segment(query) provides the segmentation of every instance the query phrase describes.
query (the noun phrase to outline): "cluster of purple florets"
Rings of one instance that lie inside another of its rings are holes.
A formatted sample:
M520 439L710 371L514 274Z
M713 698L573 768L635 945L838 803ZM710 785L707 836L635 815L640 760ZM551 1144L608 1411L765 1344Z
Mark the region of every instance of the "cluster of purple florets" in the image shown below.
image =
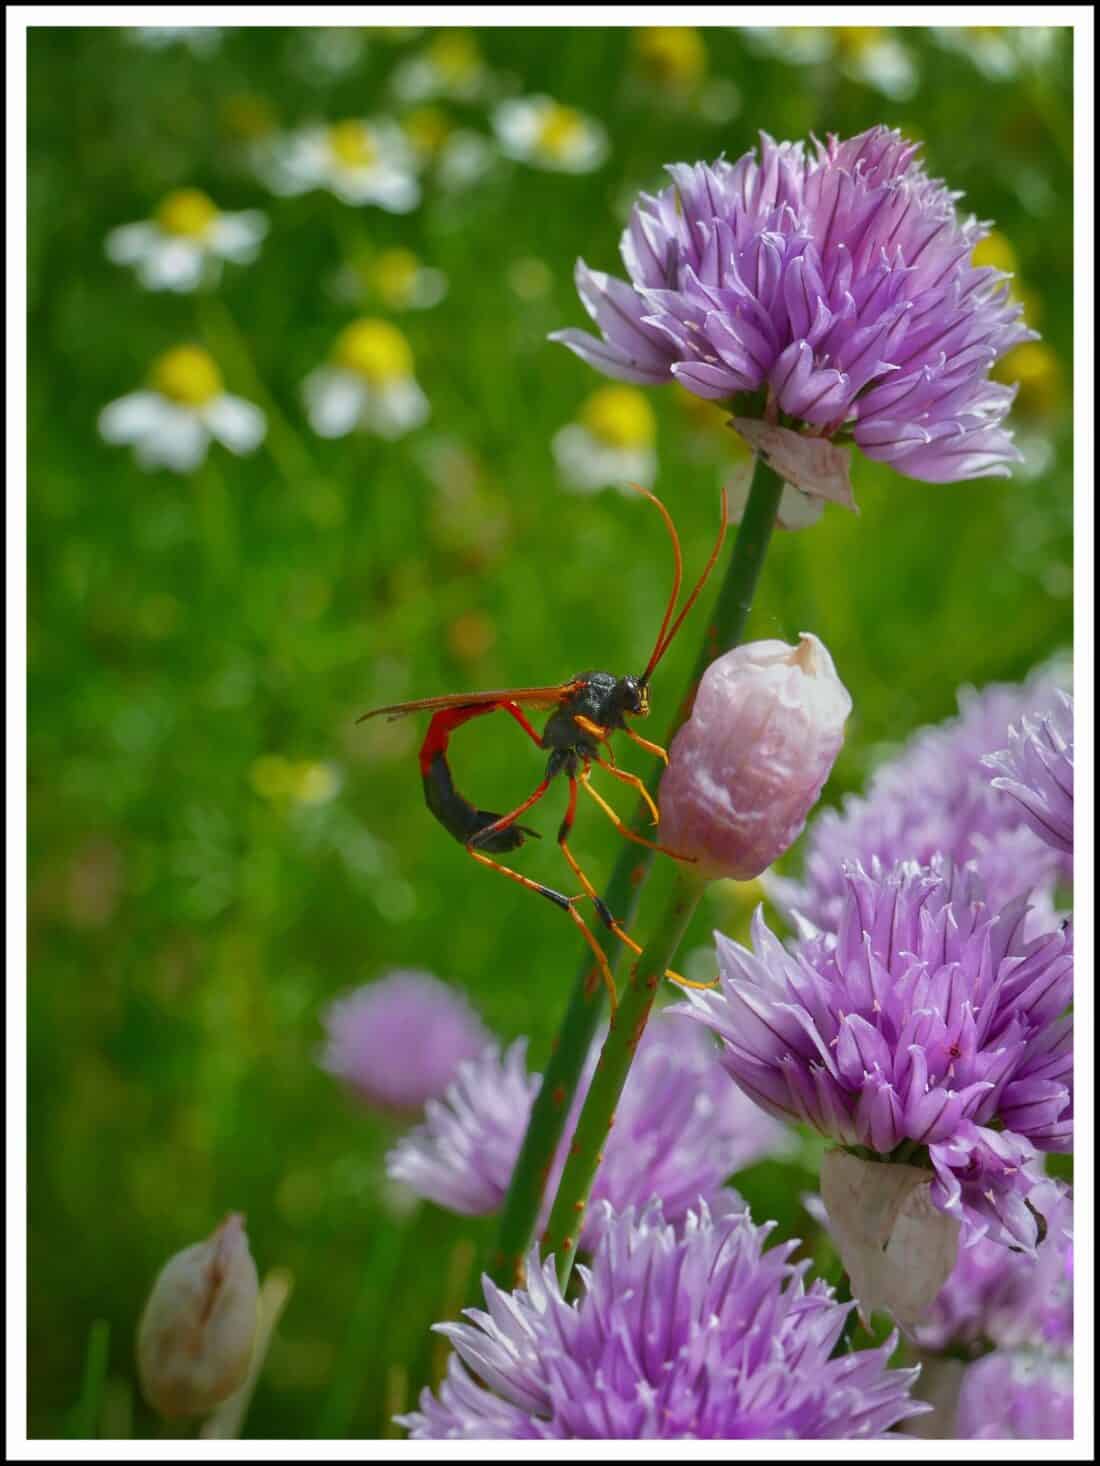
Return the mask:
M1058 909L1072 861L1072 700L1043 673L1019 687L966 693L958 720L921 733L873 778L867 796L811 825L803 882L775 883L800 935L783 942L756 913L751 949L718 937L720 988L653 1016L632 1069L596 1181L582 1245L590 1257L577 1300L561 1297L552 1267L531 1256L525 1288L507 1295L486 1280L486 1312L470 1311L468 1323L441 1326L456 1348L444 1383L403 1420L414 1438L854 1438L879 1435L926 1409L914 1371L888 1367L892 1349L837 1351L848 1310L820 1280L805 1288L790 1244L762 1251L769 1227L756 1226L729 1183L743 1167L791 1147L795 1122L861 1154L927 1165L933 1203L961 1223L957 1265L907 1346L932 1375L938 1360L969 1360L949 1407L937 1406L937 1435L1068 1434L1072 1418L1072 1206L1064 1186L1044 1176L1042 1154L1072 1146L1071 923ZM456 992L419 974L394 974L330 1008L325 1065L381 1108L421 1114L390 1150L389 1175L419 1196L462 1215L488 1214L502 1206L538 1086L521 1040L502 1050ZM1006 841L1029 853L1012 886L998 886L1004 863L993 860L996 905L983 887L983 855ZM599 1052L594 1046L545 1191L551 1198ZM945 851L903 853L930 830L939 832ZM390 1063L398 1047L406 1059L398 1078ZM412 1026L417 1045L398 1042Z
M531 1251L524 1286L508 1294L485 1280L485 1309L439 1327L455 1347L444 1382L401 1420L415 1439L874 1438L923 1413L938 1436L1066 1436L1072 1432L1072 1207L1067 1189L1044 1172L1044 1155L1073 1148L1072 925L1064 906L1073 860L1073 701L1045 671L1021 686L963 693L957 719L919 733L871 779L866 794L811 826L799 881L768 877L768 893L797 932L781 940L757 912L749 947L718 937L720 985L653 1019L638 1050L594 1185L575 1297L561 1294L552 1261ZM1000 274L970 263L984 227L956 215L954 194L925 174L910 143L881 127L849 141L803 146L762 139L759 156L671 169L672 187L637 204L622 243L630 284L578 267L580 294L603 339L568 330L557 337L609 376L654 384L674 378L702 397L748 401L803 435L848 438L910 476L943 481L1004 472L1017 455L1003 423L1013 392L988 380L992 363L1029 334ZM509 1185L538 1085L520 1041L502 1052L452 992L403 979L399 993L373 993L331 1009L326 1066L390 1111L423 1104L420 1120L391 1150L388 1173L418 1195L466 1216L498 1210ZM960 1388L929 1417L914 1370L890 1367L897 1337L876 1349L841 1344L852 1308L790 1259L797 1242L765 1248L771 1225L757 1225L730 1184L739 1169L790 1144L791 1126L807 1127L881 1175L904 1163L960 1246L954 1265L936 1272L932 1306L907 1341L911 1359L967 1361ZM551 1199L599 1053L594 1048L545 1189Z

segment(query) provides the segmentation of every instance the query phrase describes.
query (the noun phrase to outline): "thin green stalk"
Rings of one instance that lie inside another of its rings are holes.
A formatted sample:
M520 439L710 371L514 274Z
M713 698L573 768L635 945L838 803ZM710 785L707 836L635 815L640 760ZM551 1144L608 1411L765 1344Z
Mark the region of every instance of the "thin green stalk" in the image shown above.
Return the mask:
M532 1239L546 1181L579 1080L581 1070L603 1012L603 986L591 960L587 957L581 968L538 1095L504 1205L493 1264L494 1277L505 1287L521 1279L525 1256ZM773 529L783 481L758 458L748 502L732 548L726 574L691 679L666 736L666 746L690 712L698 682L711 660L740 641ZM604 897L609 909L629 927L654 853L625 840ZM613 935L599 927L598 933L613 968L618 959L621 946ZM631 826L640 833L649 822L646 806L640 800ZM649 793L655 797L661 773L657 768L648 783Z
M569 1155L543 1240L545 1251L555 1253L558 1277L563 1291L573 1266L589 1196L624 1085L646 1025L659 986L701 898L706 882L688 870L678 870L670 899L654 925L649 940L636 961L612 1022L570 1146Z
M235 374L244 382L249 393L263 408L267 418L267 449L288 485L295 490L318 477L311 455L297 432L285 417L256 367L248 340L238 327L231 313L219 298L207 295L199 298L198 311L202 330L208 344L222 363L230 363Z
M109 1358L110 1326L108 1320L98 1319L92 1324L89 1336L80 1395L70 1415L67 1432L68 1438L89 1440L98 1438L105 1391Z

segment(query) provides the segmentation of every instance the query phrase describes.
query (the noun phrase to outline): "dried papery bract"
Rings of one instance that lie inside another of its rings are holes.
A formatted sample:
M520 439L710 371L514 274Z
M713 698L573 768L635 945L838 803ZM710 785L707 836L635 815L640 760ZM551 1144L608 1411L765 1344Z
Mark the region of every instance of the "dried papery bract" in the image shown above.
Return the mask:
M208 1238L174 1255L165 1265L155 1282L138 1327L137 1362L142 1391L150 1405L167 1418L204 1414L232 1394L245 1379L253 1347L257 1316L258 1281L241 1214L231 1212Z
M777 640L749 643L718 658L703 675L691 717L672 742L669 767L661 785L662 838L671 848L696 860L700 875L752 880L784 852L800 833L839 752L851 701L822 642L805 632L795 647Z
M821 1169L821 1189L831 1227L864 1323L876 1308L886 1308L903 1327L911 1327L924 1317L955 1265L961 1223L937 1209L931 1201L932 1171L918 1167L865 1160L839 1149L826 1154Z

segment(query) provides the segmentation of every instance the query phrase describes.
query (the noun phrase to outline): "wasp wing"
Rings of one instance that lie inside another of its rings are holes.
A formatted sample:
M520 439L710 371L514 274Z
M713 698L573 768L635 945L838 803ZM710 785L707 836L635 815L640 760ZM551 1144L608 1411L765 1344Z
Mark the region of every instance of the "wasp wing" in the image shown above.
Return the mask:
M580 678L563 683L541 687L504 689L469 693L449 694L384 706L369 711L357 719L357 723L382 715L394 720L418 711L474 706L497 705L512 702L548 707L557 706L584 685Z

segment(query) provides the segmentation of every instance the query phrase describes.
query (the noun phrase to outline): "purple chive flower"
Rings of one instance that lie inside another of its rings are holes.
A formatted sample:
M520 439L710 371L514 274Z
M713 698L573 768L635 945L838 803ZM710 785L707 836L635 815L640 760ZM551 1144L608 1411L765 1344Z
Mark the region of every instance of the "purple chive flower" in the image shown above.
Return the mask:
M932 1205L963 1223L963 1246L988 1233L992 1239L1033 1249L1039 1232L1026 1200L1036 1181L1036 1150L1068 1150L1072 1142L1072 1019L1064 1013L1072 995L1071 931L1066 927L1026 940L1022 900L996 914L982 902L976 877L936 860L929 869L902 862L889 871L869 874L857 865L846 868L847 897L835 935L807 937L787 949L767 927L759 908L753 922L753 951L717 935L721 992L688 992L689 1012L723 1038L723 1061L736 1082L771 1114L803 1122L844 1146L862 1146L886 1159L903 1146L903 1160L932 1167Z
M456 1348L438 1396L424 1390L418 1411L398 1418L414 1439L877 1439L899 1421L923 1410L908 1394L917 1371L888 1369L894 1339L879 1348L832 1355L848 1311L820 1280L804 1286L806 1263L790 1264L796 1240L763 1250L772 1225L756 1226L745 1210L712 1214L704 1204L678 1229L667 1223L656 1203L642 1212L606 1216L590 1269L578 1268L585 1290L577 1303L562 1300L552 1260L540 1261L537 1246L529 1257L526 1289L506 1295L484 1278L487 1311L466 1310L470 1322L435 1325Z
M1006 791L993 787L983 757L1005 746L1010 725L1026 714L1038 717L1056 707L1060 693L1050 671L1043 668L1019 685L992 684L978 693L966 687L959 691L959 716L944 723L918 730L894 758L876 770L864 797L848 796L841 811L826 810L813 821L808 832L801 882L769 874L764 879L770 900L823 930L834 929L847 896L843 863L856 860L869 870L877 858L886 868L904 859L926 864L939 853L959 866L976 861L989 906L1001 908L1020 895L1031 897L1037 909L1031 919L1034 924L1049 906L1049 894L1060 871L1058 855L1027 827L1021 805Z
M1003 1349L1026 1349L1068 1355L1073 1344L1073 1288L1072 1199L1055 1181L1040 1181L1027 1200L1044 1219L1047 1233L1034 1254L1017 1251L983 1239L959 1251L956 1265L925 1319L912 1330L916 1341L928 1353L978 1354L991 1346Z
M703 875L753 880L798 837L839 752L852 702L825 647L814 635L803 633L796 648L774 639L741 645L710 664L702 678L690 717L672 741L669 768L661 783L662 840L676 851L695 858Z
M848 432L869 457L888 462L910 477L937 482L1006 474L1018 455L1003 424L1015 391L989 381L989 370L1013 345L1033 338L1010 295L1007 275L969 262L989 226L956 216L957 194L926 175L914 145L882 125L847 141L778 143L761 133L759 161L752 150L735 162L669 166L673 184L655 196L640 195L620 245L630 284L577 264L576 279L582 302L604 339L571 328L552 335L606 375L633 382L662 383L673 378L701 398L727 400L766 389L771 414L781 412L819 437Z
M320 1060L321 1066L339 1079L367 1103L386 1110L405 1112L421 1110L426 1101L444 1092L463 1061L477 1056L493 1041L462 994L424 972L399 970L366 984L330 1004L322 1016L327 1038Z
M1043 1355L997 1351L966 1368L961 1387L953 1437L961 1439L1073 1439L1073 1388L1072 1367L1069 1362Z
M700 1198L712 1198L731 1174L789 1143L785 1128L744 1097L724 1074L713 1039L682 1018L668 1011L657 1013L649 1023L624 1090L593 1190L593 1203L606 1199L616 1211L660 1197L668 1221L679 1221ZM388 1158L387 1173L423 1197L462 1214L486 1214L502 1205L523 1138L540 1077L526 1073L522 1039L501 1055L494 1050L462 1065L444 1100L428 1102L425 1122L400 1140ZM545 1190L552 1200L601 1045L594 1045ZM594 1205L583 1237L591 1246L602 1210Z
M983 757L983 765L999 772L992 781L993 787L1008 792L1018 803L1023 820L1044 842L1064 855L1073 856L1073 699L1059 691L1054 709L1034 720L1026 716L1008 730L1008 748Z

